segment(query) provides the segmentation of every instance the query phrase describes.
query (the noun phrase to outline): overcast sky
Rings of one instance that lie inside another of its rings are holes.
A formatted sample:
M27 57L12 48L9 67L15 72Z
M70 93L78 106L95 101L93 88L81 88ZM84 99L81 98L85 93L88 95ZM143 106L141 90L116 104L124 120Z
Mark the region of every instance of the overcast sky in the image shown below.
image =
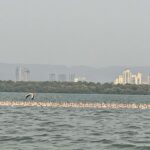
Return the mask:
M103 67L115 65L123 66L126 65L135 66L150 65L150 0L0 0L0 62L15 63L26 63L50 64L57 65L57 64L70 66L75 65L82 65L98 67Z

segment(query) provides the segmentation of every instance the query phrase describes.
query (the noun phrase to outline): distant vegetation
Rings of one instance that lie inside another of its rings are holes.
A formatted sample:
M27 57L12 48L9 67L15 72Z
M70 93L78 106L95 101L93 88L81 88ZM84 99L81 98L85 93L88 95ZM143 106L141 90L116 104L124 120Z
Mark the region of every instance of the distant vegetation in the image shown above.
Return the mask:
M115 85L112 83L108 83L100 84L102 83L84 82L76 82L78 83L70 82L47 82L49 81L43 82L24 82L4 81L0 81L0 92L31 92L50 93L88 93L107 94L141 94L146 95L150 94L150 85L133 85L129 84L125 85Z

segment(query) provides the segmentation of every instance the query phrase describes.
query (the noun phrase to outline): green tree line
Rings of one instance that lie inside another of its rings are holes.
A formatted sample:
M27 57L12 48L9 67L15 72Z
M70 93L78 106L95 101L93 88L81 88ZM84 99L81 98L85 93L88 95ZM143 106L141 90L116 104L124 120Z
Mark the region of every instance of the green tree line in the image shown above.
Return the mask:
M20 82L8 81L0 81L0 92L31 92L50 93L86 93L109 94L134 94L149 95L150 93L150 85L133 85L129 84L123 85L115 85L112 83L108 83L100 84L102 83L84 82L76 82L78 83L70 82L51 82L47 81L43 82L36 81L38 82L26 82L18 81Z

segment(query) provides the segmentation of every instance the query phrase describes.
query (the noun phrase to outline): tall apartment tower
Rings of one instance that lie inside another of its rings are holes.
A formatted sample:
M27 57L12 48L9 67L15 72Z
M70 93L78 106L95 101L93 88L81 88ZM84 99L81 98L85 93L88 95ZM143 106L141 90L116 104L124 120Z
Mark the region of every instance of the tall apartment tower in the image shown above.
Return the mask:
M147 78L147 84L150 85L150 73Z
M28 69L23 66L20 66L16 68L16 81L29 81L30 77L30 73L29 69Z
M132 74L130 70L128 69L124 71L123 72L122 76L123 74L123 83L126 84L131 84L132 81L131 80Z
M74 82L75 76L76 78L75 74L69 74L69 82Z
M49 81L56 81L56 74L55 73L51 73L50 75L49 73Z
M58 77L58 81L62 82L66 82L67 80L66 74L59 74Z

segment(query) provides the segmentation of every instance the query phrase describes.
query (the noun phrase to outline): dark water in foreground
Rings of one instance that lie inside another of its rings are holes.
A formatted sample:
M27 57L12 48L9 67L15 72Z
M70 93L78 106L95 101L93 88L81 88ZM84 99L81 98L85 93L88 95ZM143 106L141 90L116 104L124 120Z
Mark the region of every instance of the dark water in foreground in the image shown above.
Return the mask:
M104 109L62 108L34 107L6 107L2 106L4 107L0 107L0 149L5 150L50 150L48 149L57 150L118 150L122 149L127 150L150 150L150 110L130 109L114 110ZM76 102L80 101L85 102L111 102L122 103L150 103L150 96L134 96L112 95L105 95L71 94L38 94L36 98L37 101L71 101ZM24 100L24 93L0 93L0 101L9 100Z

